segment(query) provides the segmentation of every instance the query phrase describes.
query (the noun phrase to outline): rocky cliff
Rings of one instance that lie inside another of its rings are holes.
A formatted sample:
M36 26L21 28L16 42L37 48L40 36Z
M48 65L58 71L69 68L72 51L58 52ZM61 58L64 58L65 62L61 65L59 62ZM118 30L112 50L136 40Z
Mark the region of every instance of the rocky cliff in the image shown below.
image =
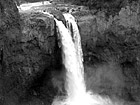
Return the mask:
M119 14L114 16L110 14L109 18L104 11L100 11L96 12L93 10L89 12L90 11L85 10L82 12L78 12L73 13L77 18L80 31L82 39L82 47L83 47L85 63L89 65L85 69L89 78L87 80L87 86L89 83L89 89L94 89L92 90L101 94L115 95L126 100L127 101L139 101L140 97L139 95L140 91L140 87L139 80L140 82L139 65L140 67L139 54L140 50L139 31L140 26L139 23L139 4L133 3L132 2L131 6L126 6L122 8L121 9L118 13ZM92 76L91 73L91 72L88 71L92 71Z
M46 14L47 15L43 14L39 11L47 11L52 14L58 19L63 21L65 25L65 21L62 12L67 12L69 11L76 17L79 28L81 34L82 42L82 46L84 54L85 74L87 88L93 91L102 95L108 95L112 97L116 97L125 100L125 101L138 102L140 98L139 93L140 95L140 73L139 69L140 65L140 57L139 53L140 51L139 28L140 28L139 21L139 5L136 1L130 4L123 7L116 13L112 15L111 14L107 15L106 9L98 10L94 9L90 11L88 7L81 6L58 4L36 7L33 8L29 11L23 12L19 12L12 0L1 0L0 3L0 44L0 88L0 104L5 105L22 105L30 103L34 105L51 104L53 99L56 94L64 94L60 91L63 87L61 81L57 80L61 77L61 50L58 45L57 34L54 20Z
M57 69L60 67L61 63L61 57L59 48L56 41L57 41L56 32L54 21L54 20L47 15L37 12L30 12L20 13L20 15L16 6L12 0L1 0L0 3L0 8L1 6L0 13L0 47L0 99L0 104L3 105L12 105L19 104L20 100L23 102L23 99L28 96L26 95L32 94L33 96L33 92L36 96L37 94L38 93L32 91L35 89L31 89L31 88L38 86L41 80L43 82L44 77L43 79L42 73L46 77L47 74L46 82L48 80L50 73L46 72L53 68ZM40 81L37 83L39 77Z

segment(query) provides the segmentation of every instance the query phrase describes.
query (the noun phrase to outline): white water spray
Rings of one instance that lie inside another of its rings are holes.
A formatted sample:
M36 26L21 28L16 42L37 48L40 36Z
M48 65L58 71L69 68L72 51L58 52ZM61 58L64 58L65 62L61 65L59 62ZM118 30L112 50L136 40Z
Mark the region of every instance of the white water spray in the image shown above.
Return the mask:
M77 24L74 17L70 14L64 14L64 16L67 22L67 27L60 21L54 18L56 22L56 24L58 28L59 33L62 45L62 49L63 63L66 69L66 84L65 88L67 93L67 96L63 97L62 98L58 96L54 101L52 104L53 105L122 105L120 102L119 104L113 103L109 100L111 99L106 98L102 98L102 97L98 95L92 94L92 92L87 92L86 89L84 78L84 74L83 59L83 55L81 45L81 40ZM20 5L19 9L19 13L20 12L32 9L30 8L32 7L42 5L42 2L39 2L35 3L28 3ZM43 13L49 15L47 16L53 17L53 15L52 15L47 12L40 11ZM45 3L48 4L50 3Z
M69 31L69 32L71 35L73 39L76 51L77 55L78 63L80 63L81 70L82 76L84 76L84 72L83 61L83 54L81 46L81 39L79 30L75 19L71 14L64 14L64 16L67 22L67 27Z
M19 6L17 6L17 7L19 11L19 12L23 12L29 10L31 10L32 7L36 7L44 5L50 5L52 4L48 1L42 1L42 2L28 3L24 3Z
M116 103L112 103L110 99L106 98L103 98L98 95L92 94L92 92L87 92L86 89L84 78L84 74L83 59L83 55L81 45L81 41L79 32L78 27L74 18L71 14L64 14L64 16L67 22L67 27L65 27L65 26L62 22L55 19L58 29L62 45L62 49L63 63L66 69L66 84L65 88L67 93L67 96L60 99L60 97L57 97L52 104L53 105L117 105ZM117 104L120 105L122 104Z

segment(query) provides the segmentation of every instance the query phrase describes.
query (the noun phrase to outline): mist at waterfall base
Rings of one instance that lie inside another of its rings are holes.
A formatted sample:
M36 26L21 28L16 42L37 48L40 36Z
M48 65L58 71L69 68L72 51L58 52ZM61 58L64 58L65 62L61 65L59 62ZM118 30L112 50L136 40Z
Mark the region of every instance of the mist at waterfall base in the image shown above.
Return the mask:
M60 38L62 47L62 50L63 64L65 68L66 74L65 79L65 85L66 95L64 96L56 96L52 104L53 105L123 105L123 103L118 101L113 102L111 99L106 97L106 98L87 90L88 88L89 90L89 86L86 86L84 78L84 72L83 59L83 55L81 45L81 40L77 24L74 17L70 14L64 14L64 17L66 21L66 26L61 22L63 21L59 21L50 14L47 12L40 11L43 13L49 16L54 18L56 22L56 24L58 31L58 37ZM31 9L31 7L41 5L43 4L40 2L36 3L30 3L21 5L19 9L19 12L25 11ZM94 76L98 78L99 80L98 75L94 74ZM91 82L91 78L87 79ZM96 84L96 83L97 82L93 83ZM101 71L100 69L99 72ZM92 85L91 83L90 86Z
M67 21L66 26L61 22L63 21L57 21L59 20L55 19L57 28L58 30L58 37L60 38L62 46L62 50L63 64L65 67L66 72L65 89L67 93L67 95L65 96L57 96L54 100L52 104L53 105L123 105L123 103L119 102L112 102L111 99L107 98L108 97L104 98L97 94L90 92L92 91L87 91L84 78L84 74L83 59L83 55L81 45L81 41L79 32L77 24L74 17L70 14L64 14L64 16L66 20Z

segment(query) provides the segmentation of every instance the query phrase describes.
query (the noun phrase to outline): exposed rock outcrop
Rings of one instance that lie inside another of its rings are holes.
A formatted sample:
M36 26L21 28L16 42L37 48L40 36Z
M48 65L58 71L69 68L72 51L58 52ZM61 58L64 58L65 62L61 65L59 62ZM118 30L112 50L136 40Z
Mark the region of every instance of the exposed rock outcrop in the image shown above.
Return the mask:
M48 94L52 99L53 88L51 82L50 74L50 70L55 69L61 69L61 51L58 46L56 34L55 24L53 19L46 14L40 13L40 11L47 11L52 14L58 19L63 21L65 24L65 19L60 11L65 12L70 11L77 19L81 35L82 41L82 45L84 53L85 66L85 70L87 78L87 85L88 89L92 89L96 92L106 95L115 96L122 98L128 101L139 101L140 87L140 73L139 69L140 65L140 48L139 31L140 27L139 22L139 4L134 3L130 6L127 6L121 9L118 13L118 15L112 16L106 16L106 13L103 11L90 11L87 7L66 6L63 3L64 9L61 5L41 6L37 8L32 8L32 10L27 12L23 12L19 14L15 4L14 4L12 0L1 0L0 3L0 70L0 104L5 102L3 100L13 100L9 102L16 101L19 105L18 101L24 101L20 97L26 94L26 92L32 92L33 96L44 97L41 99L47 100L46 104L51 104L50 99L45 99ZM35 98L36 99L31 99L32 104L40 102L41 104L40 100ZM57 77L57 73L51 73ZM40 101L33 101L38 100Z
M18 52L17 52L20 46L17 45L19 36L21 35L19 19L19 15L18 10L12 0L1 0L0 3L0 50L1 48L0 53L1 57L0 58L0 78L1 76L0 83L0 94L1 100L5 93L10 91L16 84L12 82L15 81L16 76L14 72L16 72L16 71L12 65L11 61L14 56L18 56ZM17 59L19 58L15 58L15 60Z
M140 92L139 87L140 89L139 79L140 81L140 74L139 69L140 63L139 58L140 58L139 54L140 50L139 31L140 26L139 21L139 4L131 4L131 6L127 6L123 8L119 11L118 15L107 17L106 16L103 10L96 13L96 15L91 11L86 12L86 13L81 11L79 12L73 13L77 19L82 39L82 45L84 53L85 63L86 63L90 64L89 67L90 69L87 68L87 73L88 75L88 70L92 70L95 74L95 76L97 75L100 77L96 79L91 76L92 79L88 81L97 80L89 84L93 84L93 90L99 89L98 93L110 94L114 93L116 90L115 94L122 98L122 96L125 100L138 101L139 101L140 95L139 97ZM108 83L108 81L109 80L110 81L114 82L118 79L119 82L120 81L121 81L117 89L115 86L114 88L112 83ZM113 72L116 67L121 69L116 69L117 72L122 72L120 73L114 73L119 76L115 79L117 77L112 78ZM111 72L109 68L112 61L118 64L111 69ZM102 73L107 70L105 69L107 68L109 70L105 73ZM96 67L91 66L93 67L90 68L90 65L95 65ZM101 77L105 77L104 79L101 79ZM107 65L105 63L109 62ZM105 64L107 66L104 66L104 62ZM109 74L109 76L107 72L111 73ZM109 79L105 81L104 82L105 79ZM97 65L99 65L99 69L98 67ZM120 77L124 77L120 79ZM98 70L100 71L95 71Z
M30 90L36 95L35 89L30 89L36 86L33 86L34 82L37 82L34 84L38 85L41 80L43 85L43 79L46 78L45 82L49 80L50 74L46 72L51 70L50 69L54 68L56 69L60 69L61 65L61 61L60 50L57 44L56 30L55 27L54 19L48 16L41 13L37 12L30 11L22 13L19 14L18 10L16 6L12 0L1 0L0 3L0 36L0 99L1 105L11 103L11 105L15 105L17 102L19 105L19 100L24 101L21 99L27 95ZM62 19L57 15L56 14L57 18ZM41 78L40 81L36 78ZM45 92L46 91L48 91L46 86Z

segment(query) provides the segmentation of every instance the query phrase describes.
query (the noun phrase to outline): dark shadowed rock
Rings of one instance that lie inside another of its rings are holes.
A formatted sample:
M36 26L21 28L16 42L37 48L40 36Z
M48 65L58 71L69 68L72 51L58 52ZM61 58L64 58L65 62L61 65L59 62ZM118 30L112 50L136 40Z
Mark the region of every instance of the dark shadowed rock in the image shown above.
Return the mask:
M65 25L66 23L65 19L61 11L57 10L53 10L53 9L49 11L48 12L54 16L54 17L60 21L62 21Z
M31 7L33 8L32 11L35 11L33 12L37 11L41 12L39 11L47 12L51 14L57 19L60 21L61 21L65 24L66 24L65 19L61 11L57 9L57 5L49 5L45 6L40 6L36 8L37 7Z
M47 100L46 104L50 104L52 100L48 99L51 97L52 98L55 93L51 81L50 71L54 69L54 77L57 77L57 73L55 70L61 69L61 49L57 45L57 40L54 19L40 12L41 11L47 11L59 20L61 20L65 25L65 20L61 12L56 9L57 5L47 6L41 6L37 8L32 8L32 10L23 12L19 14L15 4L14 4L12 0L1 0L0 3L0 105L6 100L8 104L13 105L16 103L18 105L24 101L26 101L26 97L31 93L33 97L30 99L32 104L42 104L42 101L38 98L35 97L41 97L41 99ZM127 6L119 11L117 15L110 16L106 16L106 12L102 11L97 12L96 10L90 12L87 8L77 7L73 9L75 7L69 7L72 8L72 13L76 18L78 22L79 28L81 35L85 63L89 65L85 68L85 72L87 77L87 88L92 89L96 92L104 95L115 96L122 98L128 101L138 101L140 97L140 57L140 44L139 31L140 27L139 22L139 4L133 4L131 7ZM54 80L56 87L61 89ZM64 8L59 9L66 12ZM58 78L54 79L58 82L57 79ZM48 96L49 98L45 97Z
M56 46L57 44L55 29L54 19L49 17L48 16L41 13L35 12L21 13L19 16L18 10L16 6L12 0L1 0L0 3L0 57L0 102L3 102L3 100L7 101L8 105L11 101L11 105L16 105L13 103L18 103L18 99L25 96L26 97L27 90L29 90L36 78L39 78L43 74L45 70L49 70L50 65L51 66L58 65L60 61L57 62L55 59L59 53ZM45 76L48 75L45 72Z
M18 41L18 37L21 35L19 19L19 15L18 10L12 0L1 0L0 3L0 50L0 69L0 97L4 95L5 95L5 93L10 91L16 85L15 82L15 77L14 73L15 71L13 67L9 62L9 61L11 57L14 58L14 56L18 53L16 52L20 46L17 45Z
M82 40L82 47L83 47L85 63L96 66L99 65L99 69L102 65L101 64L112 61L118 63L116 64L118 65L113 67L119 67L121 68L121 72L117 78L114 80L120 79L120 76L124 77L123 78L120 83L123 81L125 82L121 84L117 87L113 87L112 83L108 83L108 79L102 83L103 82L100 81L105 80L100 78L96 79L96 77L92 76L90 77L94 80L95 78L97 81L92 82L94 92L97 88L98 93L105 94L109 95L114 94L128 101L139 101L140 97L140 82L139 84L140 77L140 73L139 69L140 65L140 59L139 61L140 56L139 54L140 50L140 46L139 33L140 26L139 21L140 23L139 16L139 4L133 3L135 4L131 4L131 7L127 6L121 9L118 14L113 17L111 14L108 19L108 16L107 18L104 11L100 11L93 15L92 11L86 12L86 13L81 11L73 14L77 18L80 31ZM88 72L94 70L92 71L96 73L96 69L94 67L88 71L88 69L87 68L87 74L91 74ZM99 74L94 74L99 76L101 72L107 69L104 66ZM110 77L108 74L107 78L109 79L114 74L110 74ZM107 75L107 72L101 76L102 77ZM113 77L110 81L114 81ZM118 70L115 71L119 72L120 70L119 68ZM96 84L93 82L100 82ZM111 73L113 70L113 68L112 69ZM109 68L108 71L109 73ZM116 75L117 77L117 72Z

